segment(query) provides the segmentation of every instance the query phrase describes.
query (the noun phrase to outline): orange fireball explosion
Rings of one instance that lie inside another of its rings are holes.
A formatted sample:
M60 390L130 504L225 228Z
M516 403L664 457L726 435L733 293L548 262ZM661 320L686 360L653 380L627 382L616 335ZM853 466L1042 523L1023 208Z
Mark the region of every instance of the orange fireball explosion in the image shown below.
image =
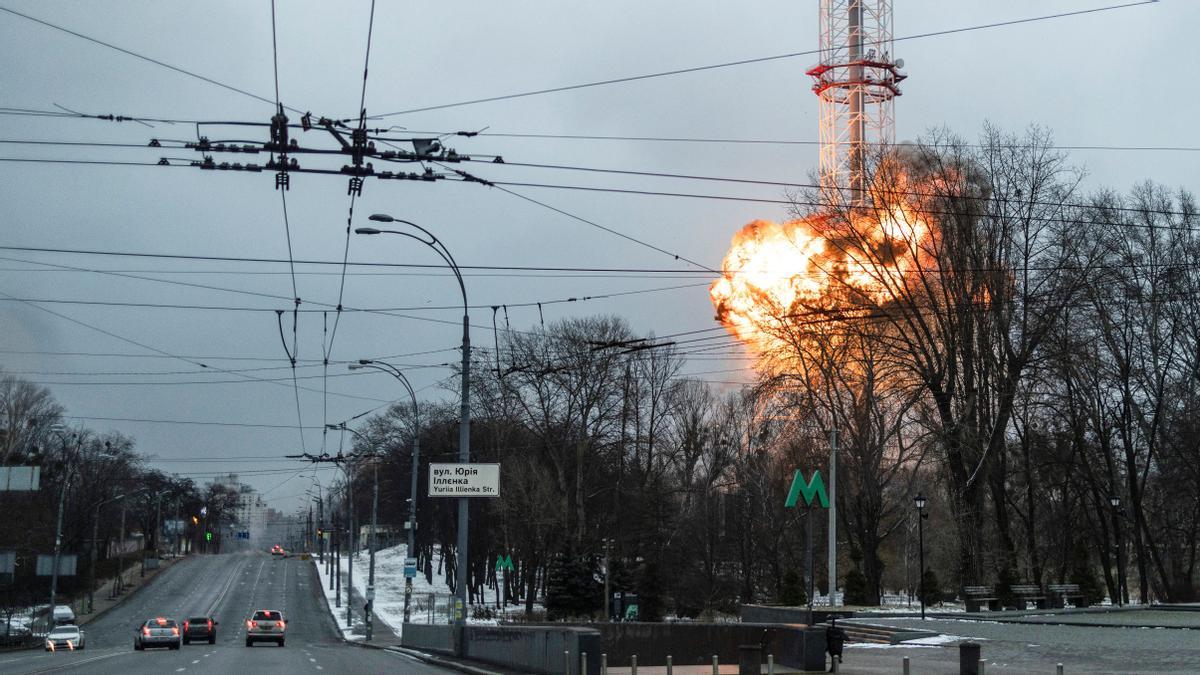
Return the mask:
M877 306L888 302L894 284L914 266L930 229L907 208L897 206L888 214L872 213L854 216L851 223L842 224L827 216L814 216L781 224L760 219L750 223L733 237L732 245L723 262L723 276L712 283L709 293L719 320L739 338L762 352L771 349L777 340L771 336L784 318L803 321L805 316L814 316L814 311Z

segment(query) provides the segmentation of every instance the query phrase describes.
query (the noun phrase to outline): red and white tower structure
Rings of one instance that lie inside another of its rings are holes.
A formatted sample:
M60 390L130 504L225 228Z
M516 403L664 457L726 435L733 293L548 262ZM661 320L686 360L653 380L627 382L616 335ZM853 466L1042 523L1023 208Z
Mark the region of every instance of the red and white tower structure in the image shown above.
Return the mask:
M842 202L848 198L853 203L862 203L867 195L865 165L870 151L891 144L894 139L893 99L901 93L898 84L907 76L900 70L904 63L893 56L892 0L820 0L820 63L807 71L814 79L813 90L820 99L820 164L821 184L829 198Z

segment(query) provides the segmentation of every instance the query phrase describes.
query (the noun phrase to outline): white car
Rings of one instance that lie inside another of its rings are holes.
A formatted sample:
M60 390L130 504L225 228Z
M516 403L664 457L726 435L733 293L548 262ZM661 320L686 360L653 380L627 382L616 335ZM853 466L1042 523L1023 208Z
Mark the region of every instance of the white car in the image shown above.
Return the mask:
M282 648L285 644L285 637L287 621L279 610L257 610L246 622L246 634L245 643L246 647L251 647L255 642L264 641L272 641Z
M75 614L70 606L66 605L55 605L52 610L52 618L55 625L75 624L76 619Z
M45 647L45 651L56 651L60 649L77 650L85 648L85 637L83 632L78 626L72 625L63 625L53 628L46 638Z

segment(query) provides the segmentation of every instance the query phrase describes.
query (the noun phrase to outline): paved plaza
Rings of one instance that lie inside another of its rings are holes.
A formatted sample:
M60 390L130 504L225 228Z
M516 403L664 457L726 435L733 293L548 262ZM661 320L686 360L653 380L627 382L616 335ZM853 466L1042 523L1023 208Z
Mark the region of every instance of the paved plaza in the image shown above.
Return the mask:
M871 617L871 623L899 627L927 629L960 639L943 638L945 645L852 645L847 648L842 673L900 673L903 658L908 656L912 673L958 673L958 643L969 639L980 642L989 675L1000 673L1055 673L1056 664L1063 663L1065 673L1111 674L1152 673L1200 673L1200 612L1150 609L1100 612L1054 612L992 618L903 618Z

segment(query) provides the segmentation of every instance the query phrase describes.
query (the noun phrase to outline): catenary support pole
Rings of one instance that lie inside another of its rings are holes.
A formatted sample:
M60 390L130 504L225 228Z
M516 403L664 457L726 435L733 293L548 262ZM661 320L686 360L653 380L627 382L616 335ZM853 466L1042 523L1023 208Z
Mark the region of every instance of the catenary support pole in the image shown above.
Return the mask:
M837 572L837 519L836 515L837 507L837 470L838 433L836 427L830 431L830 455L828 496L829 500L828 527L828 582L829 606L836 606Z

